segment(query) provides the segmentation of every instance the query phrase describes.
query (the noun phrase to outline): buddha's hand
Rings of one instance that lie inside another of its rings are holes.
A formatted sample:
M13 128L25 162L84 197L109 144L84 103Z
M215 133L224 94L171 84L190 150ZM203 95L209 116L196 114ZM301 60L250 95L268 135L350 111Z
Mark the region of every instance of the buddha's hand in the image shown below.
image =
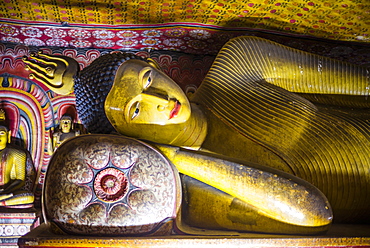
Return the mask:
M79 66L77 62L72 58L66 56L56 55L48 55L40 52L37 54L32 53L29 57L23 57L23 61L25 65L27 70L32 71L29 75L30 79L35 79L41 82L46 85L52 90L57 93L63 95L67 95L73 91L74 77L79 70Z

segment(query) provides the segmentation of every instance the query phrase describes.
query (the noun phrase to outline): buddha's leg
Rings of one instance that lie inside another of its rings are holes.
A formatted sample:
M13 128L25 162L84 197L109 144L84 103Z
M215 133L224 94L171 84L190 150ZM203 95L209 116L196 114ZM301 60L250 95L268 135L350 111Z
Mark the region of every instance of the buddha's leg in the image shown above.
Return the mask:
M31 193L18 193L20 194L15 194L10 197L7 198L0 201L0 206L19 206L27 204L32 204L34 201L34 195Z

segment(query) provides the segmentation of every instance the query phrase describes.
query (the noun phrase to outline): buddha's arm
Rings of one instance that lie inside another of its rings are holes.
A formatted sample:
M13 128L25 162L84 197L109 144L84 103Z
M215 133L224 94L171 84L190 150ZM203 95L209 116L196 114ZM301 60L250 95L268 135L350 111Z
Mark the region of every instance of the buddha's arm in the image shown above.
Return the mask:
M190 176L243 201L259 210L260 214L281 222L299 226L315 227L328 225L331 221L332 215L331 209L328 202L323 194L310 184L300 179L288 174L275 170L256 165L250 166L244 163L233 162L206 154L196 153L169 146L154 145L164 153L178 169L180 173Z
M59 142L59 138L60 138L58 133L54 133L52 137L53 137L52 142L52 147L53 153L57 147Z
M255 82L263 80L292 92L310 95L311 94L362 96L361 101L370 105L367 100L370 93L370 75L369 68L359 66L312 54L288 47L282 45L271 41L256 37L249 37L245 36L236 38L229 41L222 49L216 59L214 65L211 69L216 71L220 68L232 71L238 74L245 80L250 80ZM347 98L341 101L352 100Z

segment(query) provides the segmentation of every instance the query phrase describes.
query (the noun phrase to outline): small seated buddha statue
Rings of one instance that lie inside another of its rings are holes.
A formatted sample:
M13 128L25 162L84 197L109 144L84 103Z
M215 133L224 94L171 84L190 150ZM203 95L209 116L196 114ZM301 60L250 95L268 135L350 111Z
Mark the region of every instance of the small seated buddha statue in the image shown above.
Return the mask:
M10 146L11 132L3 123L5 119L5 111L0 108L0 206L8 208L28 208L33 207L34 199L33 193L25 189L25 185L27 173L27 154L21 149Z
M154 61L141 58L132 54L118 53L107 54L98 58L74 77L57 77L69 82L53 82L68 87L73 80L79 118L90 133L110 133L116 131L124 135L149 142L158 149L176 166L180 173L199 181L185 180L185 193L191 195L183 202L187 206L185 220L198 227L252 231L264 231L264 227L272 232L287 233L295 226L308 227L301 233L312 234L309 228L329 227L332 220L331 207L334 213L334 220L338 222L365 222L370 220L370 194L369 125L369 80L368 69L290 48L261 38L244 36L232 39L222 48L201 85L190 100L175 82L164 73ZM314 194L317 200L309 207L291 194L295 189L285 190L277 184L286 173L305 180L295 185L305 185L306 181L314 186L308 190L303 190L301 195ZM40 54L23 59L36 78L50 85L42 70L52 64L53 56ZM259 181L250 174L238 174L238 164L257 168L262 172L272 170L277 177ZM284 203L268 204L263 197L268 190L277 198L287 193ZM198 181L210 187L199 193ZM263 224L257 222L258 216L271 218ZM317 191L316 186L329 200L331 208ZM296 214L295 207L304 209L305 214ZM253 191L253 195L242 196L248 191ZM280 215L282 208L287 215Z
M59 128L57 132L53 133L53 143L52 141L53 147L53 151L59 147L63 142L70 138L80 135L80 131L73 128L74 124L73 126L74 121L70 115L66 114L60 118Z

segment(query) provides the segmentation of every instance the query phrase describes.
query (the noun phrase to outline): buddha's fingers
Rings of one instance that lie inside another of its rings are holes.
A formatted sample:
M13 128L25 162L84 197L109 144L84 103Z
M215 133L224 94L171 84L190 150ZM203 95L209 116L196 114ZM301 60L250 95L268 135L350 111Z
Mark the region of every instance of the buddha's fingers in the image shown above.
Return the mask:
M68 65L73 64L74 60L70 58L63 56L62 57L57 55L47 55L42 53L38 53L36 56L33 52L30 56L30 59L26 58L27 57L23 58L23 61L27 64L37 68L40 70L44 71L47 75L54 76L54 74L62 74L67 71L68 71Z
M29 77L32 81L34 79L42 83L50 86L50 82L49 84L50 78L47 77L43 74L34 72L30 74L29 73Z
M31 79L35 79L45 84L50 86L54 86L53 83L54 79L53 72L54 71L53 69L49 67L45 67L45 66L41 64L35 63L27 58L23 58L23 60L26 66L26 70L28 70L32 73L29 74L29 78Z
M40 63L42 63L46 66L57 67L58 63L54 60L56 60L54 57L46 56L42 53L40 51L37 55L33 53L30 54L30 58ZM45 59L46 58L48 59Z
M26 66L26 70L28 70L32 72L33 73L42 74L50 76L52 76L55 69L55 65L48 65L36 62L35 60L31 60L24 56L23 61Z
M77 65L78 65L76 61L74 59L67 56L59 55L53 55L45 54L41 52L39 52L37 56L40 61L41 61L41 58L43 58L47 59L45 63L54 63L57 69L58 68L64 68L73 67Z
M79 66L77 62L73 59L65 56L52 55L48 55L41 53L36 54L32 54L28 57L24 57L23 60L27 70L31 71L30 78L33 79L33 78L45 84L56 93L64 95L71 93L73 90L74 77L79 70Z

